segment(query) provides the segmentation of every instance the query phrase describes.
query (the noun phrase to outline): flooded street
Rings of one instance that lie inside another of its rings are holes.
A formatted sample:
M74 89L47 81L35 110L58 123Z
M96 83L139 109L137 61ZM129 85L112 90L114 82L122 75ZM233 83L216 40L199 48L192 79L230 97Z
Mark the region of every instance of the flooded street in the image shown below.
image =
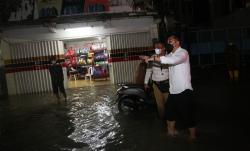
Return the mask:
M144 118L145 124L139 115L126 117L120 115L114 100L115 96L116 87L112 85L108 86L88 87L68 90L68 98L67 102L62 99L59 101L50 94L39 95L13 96L9 97L8 100L1 102L1 136L0 134L1 149L6 150L88 150L104 150L108 149L115 150L131 150L136 149L136 141L134 137L128 139L125 133L136 134L142 127L138 127L141 125L150 126L151 121L155 119L155 114L152 115L153 110L150 111L150 118ZM148 116L146 111L143 116ZM151 133L145 131L145 138L147 133ZM141 138L142 134L138 133L139 134Z
M127 116L120 114L114 101L117 86L112 85L88 87L67 90L69 100L65 101L62 99L59 101L50 94L36 95L11 96L7 99L0 101L0 150L3 151L88 151L96 150L106 151L126 151L157 150L161 151L170 150L198 150L203 151L231 149L233 138L238 138L238 134L233 133L233 129L239 127L231 122L232 116L236 111L232 111L232 102L234 98L239 96L236 89L231 90L222 82L217 84L209 82L196 82L199 84L194 84L197 91L196 99L199 100L198 107L198 141L194 144L187 143L187 131L181 131L179 136L175 140L166 136L166 131L162 121L160 121L156 115L156 111L153 107L141 112ZM238 106L236 109L246 115L245 108ZM242 134L238 142L243 143L246 135ZM245 132L244 126L239 129ZM215 98L211 93L219 97Z

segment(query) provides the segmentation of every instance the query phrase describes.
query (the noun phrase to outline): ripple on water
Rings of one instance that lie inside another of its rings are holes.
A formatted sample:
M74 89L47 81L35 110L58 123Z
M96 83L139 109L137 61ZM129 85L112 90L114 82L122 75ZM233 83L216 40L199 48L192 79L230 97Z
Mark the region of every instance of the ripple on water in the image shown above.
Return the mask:
M90 88L89 90L83 89L78 89L81 91L75 91L73 95L70 111L68 115L72 118L71 122L72 122L74 126L74 130L68 137L76 142L85 143L89 145L90 149L94 150L98 149L99 150L103 149L108 143L117 142L122 142L123 135L119 132L119 124L114 117L117 112L112 105L112 98L114 91L111 89L106 89Z

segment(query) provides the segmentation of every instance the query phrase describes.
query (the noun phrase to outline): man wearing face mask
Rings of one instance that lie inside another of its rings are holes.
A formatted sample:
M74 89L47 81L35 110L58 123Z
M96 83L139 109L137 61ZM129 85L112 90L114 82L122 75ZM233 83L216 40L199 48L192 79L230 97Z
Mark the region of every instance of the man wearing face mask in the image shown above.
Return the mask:
M181 47L180 41L178 37L174 36L170 36L168 39L168 43L172 45L173 49L171 53L165 56L155 56L157 57L147 59L147 61L154 60L161 62L163 64L169 64L169 78L170 90L169 88L170 94L168 100L166 104L166 114L168 129L168 134L172 136L176 136L175 124L176 120L180 121L183 125L188 128L190 133L189 138L190 142L191 141L195 140L196 136L196 132L194 116L194 108L192 100L192 92L193 90L191 82L190 66L189 59L189 55L187 51Z
M62 66L57 62L56 57L53 57L49 60L51 61L51 65L49 66L49 70L51 77L53 92L59 100L60 96L59 98L59 93L58 89L59 89L61 93L62 93L65 99L67 98L64 86L64 77L63 73Z
M168 66L160 63L159 61L150 61L152 62L148 62L148 64L144 81L145 89L146 91L149 87L148 85L149 81L150 77L151 78L153 82L153 89L156 102L159 116L163 121L164 119L164 114L165 110L163 109L165 108L164 106L168 96L169 87L168 80ZM155 48L155 55L151 56L154 57L166 56L166 52L164 44L160 42L157 42L154 44Z

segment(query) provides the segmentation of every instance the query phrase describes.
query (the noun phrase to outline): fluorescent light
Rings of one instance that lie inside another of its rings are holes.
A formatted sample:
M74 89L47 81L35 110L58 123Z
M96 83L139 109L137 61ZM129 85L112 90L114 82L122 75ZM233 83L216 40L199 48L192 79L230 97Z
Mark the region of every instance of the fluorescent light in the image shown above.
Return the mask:
M91 28L93 27L81 27L77 28L70 28L64 30L67 32L88 32L93 29Z
M95 36L103 32L103 27L101 26L96 27L92 27L88 26L87 28L86 26L84 27L68 28L64 29L63 35L66 37L71 37L69 38L78 37L84 37L88 36L93 37L95 34Z

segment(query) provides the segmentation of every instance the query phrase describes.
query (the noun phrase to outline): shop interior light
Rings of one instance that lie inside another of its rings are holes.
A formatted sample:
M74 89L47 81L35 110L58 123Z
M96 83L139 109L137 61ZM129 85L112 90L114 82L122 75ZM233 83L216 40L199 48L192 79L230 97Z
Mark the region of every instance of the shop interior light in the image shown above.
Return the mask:
M68 32L88 32L93 28L91 27L80 27L78 28L66 28L65 31Z

